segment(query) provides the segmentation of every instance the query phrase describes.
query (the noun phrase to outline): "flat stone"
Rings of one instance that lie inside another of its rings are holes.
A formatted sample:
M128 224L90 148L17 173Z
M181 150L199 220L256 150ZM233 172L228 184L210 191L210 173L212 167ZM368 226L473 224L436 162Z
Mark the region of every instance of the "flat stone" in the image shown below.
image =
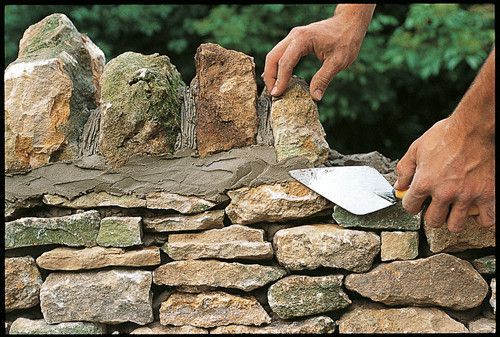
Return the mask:
M99 151L106 159L109 164L115 167L122 166L132 155L159 155L173 152L177 136L180 131L180 113L182 101L182 97L179 91L185 87L180 74L167 56L156 53L151 55L145 55L133 52L125 52L106 63L101 79L102 90L99 142Z
M176 261L165 264L157 268L153 274L153 281L155 284L172 286L203 286L233 288L249 291L262 287L267 284L279 279L287 274L286 270L279 267L254 264L231 263L214 260L187 260L183 261Z
M348 228L353 227L373 229L407 230L418 230L420 227L420 215L412 215L406 212L399 201L399 203L369 214L363 215L356 215L351 213L337 205L334 207L333 218L340 226Z
M239 225L233 225L218 229L212 229L198 233L188 234L170 234L167 242L162 248L172 259L177 260L208 258L231 259L270 259L273 255L273 249L271 243L264 240L264 231L261 229L256 229Z
M478 226L470 217L465 224L464 230L458 233L454 233L449 231L446 225L436 228L431 227L424 223L424 227L425 233L430 249L433 253L446 252L460 252L470 249L490 247L495 247L495 231L493 226L493 230Z
M5 309L7 312L18 309L24 309L33 307L39 304L39 294L42 283L42 279L39 271L36 266L34 259L30 256L26 256L22 257L5 258Z
M217 327L211 330L210 329L210 334L332 334L335 330L335 323L329 316L318 316L305 319L292 321L290 320L274 320L268 325L260 327L240 325L232 325Z
M394 231L390 232L381 232L381 261L400 260L410 260L416 258L418 255L419 237L419 233L415 231Z
M365 274L348 274L345 279L345 285L348 289L356 292L375 301L390 305L408 305L427 306L434 305L459 310L473 308L480 305L488 292L488 286L486 282L470 263L448 254L442 253L425 258L408 261L398 261L380 264Z
M144 217L143 222L145 229L156 232L167 232L190 231L194 231L218 228L223 228L224 226L223 219L224 221L224 210L215 210L213 211L206 211L202 213L193 215L166 215L150 217Z
M266 184L255 187L246 187L226 192L231 199L231 203L226 208L226 213L232 222L238 224L250 224L260 222L282 222L297 219L307 218L327 209L332 208L333 204L318 194L296 181L289 182L271 185Z
M195 54L196 70L196 76L198 83L198 90L195 101L196 107L196 139L198 151L201 157L221 151L226 151L232 148L249 146L256 143L256 137L258 124L257 109L257 86L255 76L255 66L253 58L240 52L226 49L216 44L206 43L199 46Z
M189 325L183 326L170 326L162 325L158 322L154 322L146 326L135 329L129 334L208 334L208 330L201 328L190 326Z
M198 327L207 328L232 324L247 325L260 325L271 322L271 318L255 298L251 296L243 297L233 295L219 291L196 294L184 293L174 293L161 305L160 312L160 321L162 325L174 325L179 326L186 325L190 325Z
M78 249L66 247L56 248L40 255L36 260L37 265L42 268L48 270L67 270L65 271L96 269L113 266L125 266L134 267L159 265L161 263L159 247L147 247L135 250L125 250L122 248L106 248L97 246L90 248Z
M153 321L151 284L152 280L152 273L148 271L136 270L109 270L105 271L90 271L77 273L63 272L54 272L49 274L42 286L40 293L40 305L45 321L50 324L72 321L85 321L114 324L131 322L143 325Z
M4 202L5 207L4 210L5 220L12 220L18 213L18 212L24 210L22 209L27 209L43 205L41 198L35 197L32 198L28 198L24 200L18 200L16 199L12 200L4 199L5 203Z
M468 331L464 325L454 320L443 311L437 308L403 307L405 308L388 308L384 306L368 303L366 304L353 304L347 313L343 314L337 322L339 327L339 333L343 334L358 333L362 334L367 333L467 333Z
M98 211L92 210L86 212L78 213L66 216L49 218L45 218L27 217L5 223L5 249L53 244L60 244L70 246L95 246L101 220Z
M343 275L338 275L320 276L316 277L299 275L290 275L278 281L269 287L268 294L268 301L271 308L280 318L285 319L322 313L347 307L351 302L347 295L342 291L342 285Z
M142 244L142 217L107 217L102 219L97 239L97 244L106 247L128 247Z
M99 99L99 78L103 70L105 61L103 52L85 35L80 33L65 14L55 13L28 27L19 43L19 51L17 59L7 67L4 73L5 115L5 169L10 172L23 171L41 166L53 161L75 159L79 153L79 140L91 110L97 107Z
M305 156L312 164L317 165L325 163L328 158L329 146L325 138L325 132L319 118L319 114L317 106L309 92L307 83L303 79L293 76L289 82L286 90L281 97L273 98L271 108L270 121L276 150L277 160L280 161L293 156Z
M280 230L274 234L273 242L276 252L276 257L279 263L286 268L291 270L314 269L322 267L340 268L355 272L361 272L369 270L375 258L380 251L380 239L378 235L368 232L348 229L344 229L337 225L331 224L316 224L314 225L306 225Z
M472 260L472 264L480 274L495 274L496 272L496 256L494 255L488 255L490 256L486 256Z
M49 205L79 209L86 208L90 208L114 206L125 208L146 207L146 200L132 195L124 195L116 196L103 191L101 192L94 192L87 194L85 194L72 200L56 195L52 195L48 194L43 196L43 203Z
M151 192L146 195L146 207L150 209L161 209L174 210L183 214L194 214L203 212L217 205L216 204L202 198L191 196L185 196L173 193L161 192Z
M491 281L490 285L491 289L491 296L489 302L492 308L493 308L493 312L496 316L496 278L493 278Z
M495 333L496 331L496 320L492 319L484 318L479 318L475 320L470 322L468 326L470 334L471 333Z
M9 334L27 334L31 335L46 334L62 334L60 335L73 334L83 335L92 334L106 334L106 327L101 324L89 322L67 322L56 324L48 324L44 319L35 320L24 318L17 318L11 326Z

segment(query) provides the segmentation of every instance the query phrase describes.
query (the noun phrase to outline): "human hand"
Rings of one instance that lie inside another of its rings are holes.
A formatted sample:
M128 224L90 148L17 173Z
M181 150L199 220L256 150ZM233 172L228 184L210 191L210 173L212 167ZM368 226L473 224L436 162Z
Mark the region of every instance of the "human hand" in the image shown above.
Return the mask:
M264 69L262 76L268 91L273 96L280 96L284 92L291 77L293 70L303 56L312 53L322 62L322 66L312 78L310 86L310 92L314 100L320 100L333 77L340 71L348 67L357 57L375 6L366 4L362 5L337 5L334 17L304 26L296 27L267 54Z
M452 115L447 118L438 122L413 143L397 165L398 178L394 187L399 190L408 190L403 199L403 206L410 214L416 214L420 211L425 200L430 196L432 199L425 213L425 221L429 226L438 227L446 223L450 232L459 232L463 230L469 208L474 205L479 208L479 215L473 217L476 223L483 227L490 227L495 225L495 179L494 140L486 138L479 134L469 132L462 122L457 120L456 116Z

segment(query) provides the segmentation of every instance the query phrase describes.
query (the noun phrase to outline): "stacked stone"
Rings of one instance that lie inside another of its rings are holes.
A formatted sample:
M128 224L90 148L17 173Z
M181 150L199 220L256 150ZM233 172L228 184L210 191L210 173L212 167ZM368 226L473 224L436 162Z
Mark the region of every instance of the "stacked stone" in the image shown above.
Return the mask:
M211 44L203 44L196 53L196 78L187 89L166 56L126 53L107 63L99 85L102 92L99 114L89 117L85 156L73 162L51 163L25 173L6 176L5 279L6 334L98 334L109 333L156 334L315 333L494 332L496 307L495 257L490 250L495 246L494 232L475 226L471 219L464 232L456 234L426 226L420 216L410 216L399 204L365 216L352 215L287 176L288 169L351 163L373 166L388 177L393 176L394 163L377 153L348 157L329 150L315 104L302 80L293 77L284 96L272 99L264 92L258 100L252 57ZM43 19L41 25L58 21ZM178 149L177 157L166 155ZM186 150L193 158L180 155Z

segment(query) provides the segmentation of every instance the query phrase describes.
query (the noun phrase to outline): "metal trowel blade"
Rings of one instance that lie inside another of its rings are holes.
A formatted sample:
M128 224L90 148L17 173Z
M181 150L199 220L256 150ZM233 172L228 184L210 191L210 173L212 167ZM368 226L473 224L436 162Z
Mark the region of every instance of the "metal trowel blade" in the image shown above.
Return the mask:
M341 166L339 167L331 167L304 169L293 170L289 172L291 176L312 190L329 200L350 212L357 215L363 215L374 212L392 205L398 202L393 193L393 188L383 175L373 168L368 166Z

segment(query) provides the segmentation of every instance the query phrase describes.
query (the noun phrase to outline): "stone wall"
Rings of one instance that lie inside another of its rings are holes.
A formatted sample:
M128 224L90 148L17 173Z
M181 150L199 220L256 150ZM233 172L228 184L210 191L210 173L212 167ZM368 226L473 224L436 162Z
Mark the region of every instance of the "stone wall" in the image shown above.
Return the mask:
M283 97L273 99L264 90L258 98L253 57L212 44L201 44L195 56L196 76L187 87L167 56L127 52L106 63L101 51L62 14L51 15L27 30L20 43L19 58L5 69L5 184L5 284L6 334L196 333L300 333L491 332L495 330L495 233L469 223L465 231L455 235L445 228L428 228L420 216L409 216L399 204L365 216L353 215L296 182L287 172L292 169L323 166L372 165L393 184L395 163L377 152L344 156L328 147L317 109L303 80L294 77Z

